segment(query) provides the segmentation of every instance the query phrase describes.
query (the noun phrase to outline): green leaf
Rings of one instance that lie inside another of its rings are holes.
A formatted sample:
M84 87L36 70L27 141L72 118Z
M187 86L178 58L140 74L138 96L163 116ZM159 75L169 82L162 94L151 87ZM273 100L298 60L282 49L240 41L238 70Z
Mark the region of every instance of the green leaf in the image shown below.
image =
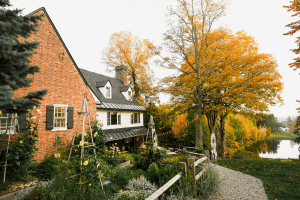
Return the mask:
M12 154L11 153L7 153L6 156L8 158L12 156Z
M20 166L20 162L19 161L15 161L18 166Z
M19 156L14 156L15 159L19 160Z

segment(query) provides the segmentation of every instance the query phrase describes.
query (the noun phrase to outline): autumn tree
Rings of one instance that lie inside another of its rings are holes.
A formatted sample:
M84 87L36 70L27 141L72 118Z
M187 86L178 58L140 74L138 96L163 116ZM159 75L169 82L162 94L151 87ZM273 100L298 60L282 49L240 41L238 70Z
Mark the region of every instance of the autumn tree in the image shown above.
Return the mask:
M18 9L12 10L6 9L11 5L8 0L0 0L0 110L10 113L24 113L36 106L40 105L40 101L47 92L47 90L41 90L33 92L29 92L24 96L18 98L14 97L14 91L25 87L29 87L32 80L28 75L32 75L39 72L39 67L31 65L31 60L30 59L34 53L34 50L38 48L38 42L30 42L26 39L39 30L38 29L39 21L43 19L41 15L25 16L21 16L22 10Z
M234 34L229 30L221 29L212 31L210 37L219 39L211 47L215 47L213 55L213 61L206 64L206 68L202 70L204 74L209 71L203 82L202 90L204 91L202 101L202 109L207 118L210 132L213 133L217 117L219 116L220 123L220 135L217 134L217 140L221 142L220 150L223 158L225 155L225 118L230 113L241 113L245 114L249 113L267 111L269 105L274 105L281 102L281 98L280 93L282 89L281 75L277 71L277 65L276 61L271 55L258 52L258 46L255 42L254 38L243 32L238 32ZM195 94L194 89L197 85L196 75L189 71L188 64L186 63L181 66L181 70L190 73L182 73L178 76L167 77L163 82L168 85L167 91L171 92L176 100L187 105L192 102L188 101L189 95ZM206 59L211 58L211 53L206 53ZM190 55L189 62L193 62L194 58Z
M103 55L102 60L107 66L108 71L112 71L118 66L123 65L127 67L127 72L129 81L129 85L133 88L133 96L137 99L143 106L146 100L148 102L157 100L157 94L156 87L154 87L154 75L152 71L149 66L149 59L155 55L156 49L152 42L147 39L141 40L137 36L133 36L130 31L121 31L121 32L112 34L110 38L108 47L103 50Z
M163 58L158 64L163 67L171 69L177 70L179 76L185 74L186 86L190 84L193 86L186 90L178 85L178 90L173 87L173 95L175 101L193 104L195 104L196 112L196 123L195 146L198 148L203 148L203 136L201 122L203 111L203 98L205 95L205 80L211 75L218 70L218 66L211 68L208 71L207 65L214 66L210 63L214 62L214 53L216 49L215 44L219 39L220 35L211 33L214 32L222 32L222 28L213 32L212 28L212 24L222 16L225 14L226 5L225 1L206 0L177 0L177 7L175 8L170 7L168 10L168 23L169 29L164 34L164 45L170 56L163 56L161 52L160 56ZM167 78L171 81L172 77Z
M182 142L187 135L187 129L188 125L187 120L187 113L179 115L178 115L175 120L174 124L172 128L172 130L176 138L180 140Z
M294 59L293 58L294 62L290 63L289 66L293 68L294 68L294 70L300 68L300 58L298 55L300 52L300 39L299 35L296 39L295 43L297 44L297 48L295 49L290 50L293 51L298 57ZM292 17L300 17L300 1L298 0L293 0L289 6L283 6L286 8L288 12L293 12ZM288 35L292 36L300 30L300 20L296 20L298 21L292 22L285 26L291 28L291 30L283 35Z

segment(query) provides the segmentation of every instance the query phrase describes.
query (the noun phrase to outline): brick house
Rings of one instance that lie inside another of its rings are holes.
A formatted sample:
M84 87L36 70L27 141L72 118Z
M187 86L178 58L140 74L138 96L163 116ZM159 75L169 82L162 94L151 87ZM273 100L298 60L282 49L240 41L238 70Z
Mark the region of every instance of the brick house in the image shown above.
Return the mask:
M32 65L36 65L40 67L40 71L31 77L33 80L30 87L21 89L15 92L16 97L26 94L29 91L34 91L44 89L48 89L48 94L44 96L40 110L42 113L40 117L39 136L37 147L39 149L34 158L39 161L48 153L54 153L53 143L55 140L55 132L70 141L74 133L80 109L85 94L88 99L88 106L91 116L97 116L97 119L103 123L102 128L107 135L108 146L116 142L121 150L129 150L131 147L136 148L142 146L142 136L148 132L143 123L143 112L146 110L132 96L131 88L127 84L126 67L121 66L116 68L116 74L115 78L102 75L79 68L76 64L45 9L41 8L27 15L44 14L43 21L40 22L39 31L32 35L28 40L40 42L39 46L32 58ZM82 128L82 119L78 126Z

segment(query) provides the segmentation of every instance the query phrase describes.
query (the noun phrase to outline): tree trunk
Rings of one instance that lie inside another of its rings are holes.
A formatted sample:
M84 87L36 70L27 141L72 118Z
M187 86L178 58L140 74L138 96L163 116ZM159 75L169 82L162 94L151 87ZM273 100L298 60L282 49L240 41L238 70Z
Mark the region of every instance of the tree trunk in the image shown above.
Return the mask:
M225 119L227 115L227 113L223 114L221 114L220 117L220 131L221 147L221 155L222 159L225 159L225 141L226 137L225 132Z
M217 116L217 114L213 113L214 114L208 113L204 114L206 115L207 119L210 132L210 135L215 132L215 128Z
M221 155L221 144L220 131L218 131L216 125L216 121L218 116L219 115L215 113L217 112L210 112L212 113L207 113L205 114L207 118L209 128L210 132L210 134L211 136L213 132L214 133L216 137L216 142L217 148L216 148L218 155Z
M195 147L198 148L203 148L203 140L202 123L202 103L198 103L198 104L196 108L196 125L195 142Z

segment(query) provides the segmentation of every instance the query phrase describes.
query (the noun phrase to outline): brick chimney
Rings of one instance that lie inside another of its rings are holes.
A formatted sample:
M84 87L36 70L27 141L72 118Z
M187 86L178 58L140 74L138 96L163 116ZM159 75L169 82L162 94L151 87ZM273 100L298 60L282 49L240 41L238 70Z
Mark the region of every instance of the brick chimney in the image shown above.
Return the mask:
M116 79L120 79L126 87L127 85L127 67L123 65L115 67L115 77Z

